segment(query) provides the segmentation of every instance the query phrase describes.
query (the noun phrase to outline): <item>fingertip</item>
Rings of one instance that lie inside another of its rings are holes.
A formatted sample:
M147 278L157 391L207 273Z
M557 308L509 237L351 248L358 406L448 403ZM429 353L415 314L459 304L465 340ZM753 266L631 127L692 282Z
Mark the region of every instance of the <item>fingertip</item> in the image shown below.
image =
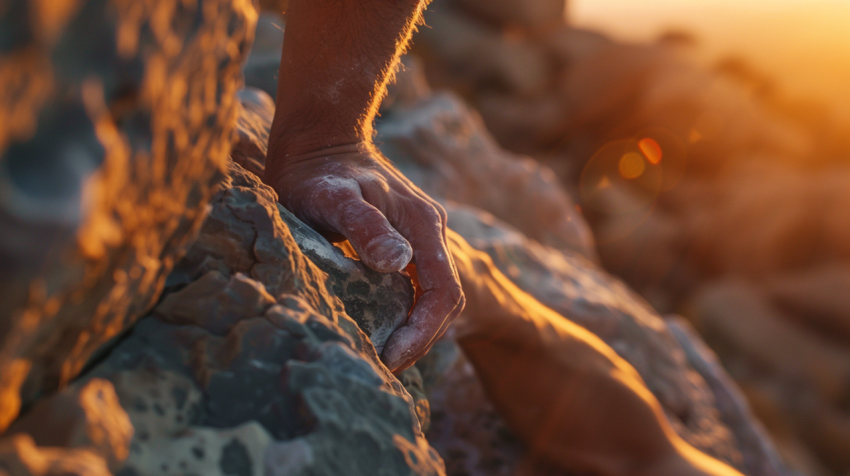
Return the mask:
M392 335L383 350L381 357L387 367L394 372L401 370L405 366L409 367L413 356L415 356L419 348L418 342L419 338L419 334L415 329L408 326L404 326L396 330Z
M411 245L403 238L400 235L387 233L373 238L360 252L360 256L366 265L375 270L380 272L387 273L399 271L405 268L411 260L413 255L413 251Z

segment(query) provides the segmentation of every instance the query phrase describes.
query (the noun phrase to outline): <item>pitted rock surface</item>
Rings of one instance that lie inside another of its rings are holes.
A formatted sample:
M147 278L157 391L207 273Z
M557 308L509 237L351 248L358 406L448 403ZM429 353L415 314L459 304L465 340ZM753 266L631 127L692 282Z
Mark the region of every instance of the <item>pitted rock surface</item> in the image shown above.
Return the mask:
M314 311L304 300L292 295L280 295L277 303L258 315L238 321L225 335L204 328L203 320L166 323L156 317L145 318L135 326L131 334L84 378L110 379L136 431L130 447L130 455L121 474L306 475L350 474L355 475L442 475L442 461L422 437L408 396L379 363L375 354L357 350L357 340L365 344L365 335L350 336L337 324ZM280 456L297 450L305 454L298 464ZM221 305L229 305L226 294L221 294Z
M231 164L229 175L212 201L212 208L198 238L171 275L165 295L156 308L109 348L66 392L76 393L98 381L110 389L120 405L111 411L130 420L134 433L123 440L124 457L103 449L95 456L118 463L118 474L126 476L198 474L251 476L270 475L444 475L443 462L423 437L419 421L428 422L427 402L413 399L381 363L369 339L346 313L346 305L333 291L334 282L344 292L360 281L386 301L378 306L367 300L359 310L373 326L372 334L380 337L406 316L413 290L408 279L398 274L370 281L360 264L310 230L277 204L273 192L238 164ZM38 421L50 418L37 406L23 420ZM406 386L422 389L410 372ZM75 416L73 421L87 421L90 411ZM400 303L385 316L387 302ZM14 454L1 460L14 462Z
M250 1L208 0L202 3L173 0L83 0L56 2L12 0L0 8L0 81L4 85L0 94L0 230L0 402L0 430L17 416L20 405L66 384L77 375L93 352L153 306L170 270L203 221L213 179L223 169L231 143L237 111L235 95L240 86L240 68L253 35L257 13Z

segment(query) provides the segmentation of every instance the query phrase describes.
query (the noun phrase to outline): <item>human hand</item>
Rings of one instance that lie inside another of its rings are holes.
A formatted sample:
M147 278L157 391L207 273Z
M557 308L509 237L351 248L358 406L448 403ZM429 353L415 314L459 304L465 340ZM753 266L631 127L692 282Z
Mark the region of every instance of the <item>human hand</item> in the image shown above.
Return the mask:
M303 221L332 240L348 239L364 263L376 271L388 273L404 269L412 261L416 269L419 297L405 324L391 335L382 353L382 359L393 372L403 370L424 356L463 308L465 301L455 266L446 244L446 214L442 207L403 176L372 145L353 144L328 148L297 156L277 157L274 148L270 148L270 159L263 180L278 192L280 202Z

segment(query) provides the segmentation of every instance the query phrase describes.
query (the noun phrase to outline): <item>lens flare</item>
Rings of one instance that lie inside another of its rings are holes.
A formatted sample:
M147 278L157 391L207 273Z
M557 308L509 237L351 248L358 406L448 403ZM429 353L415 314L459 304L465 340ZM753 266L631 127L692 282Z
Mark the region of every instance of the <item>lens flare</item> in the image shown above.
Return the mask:
M643 154L647 161L654 165L656 165L660 163L662 159L662 150L658 142L651 138L643 138L638 143L638 147Z
M629 152L622 156L619 162L619 172L622 177L630 180L638 178L644 173L646 166L644 158L639 154L635 152Z

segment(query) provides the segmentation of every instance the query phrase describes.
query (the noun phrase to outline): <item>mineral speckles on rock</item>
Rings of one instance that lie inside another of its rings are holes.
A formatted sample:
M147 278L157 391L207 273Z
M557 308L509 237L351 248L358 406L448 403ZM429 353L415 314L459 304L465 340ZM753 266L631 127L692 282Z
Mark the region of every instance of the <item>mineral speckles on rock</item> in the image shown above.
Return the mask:
M418 419L423 412L381 363L368 339L345 311L359 317L360 326L379 343L407 314L414 293L408 279L399 274L380 275L349 258L277 204L274 192L237 164L232 164L198 237L169 278L164 299L85 377L111 380L136 430L124 474L169 474L256 475L260 474L315 475L333 474L370 475L380 474L443 475L442 461L422 437ZM295 462L281 463L273 453L287 448L306 456Z
M363 475L385 474L442 475L442 462L421 436L409 398L372 355L355 349L356 336L349 336L339 325L313 311L303 299L284 294L264 315L242 320L223 335L216 335L205 328L203 318L196 323L166 323L153 316L143 319L125 339L86 378L105 378L114 382L118 395L136 430L124 474L230 474L259 475L265 469L273 474L340 474ZM280 473L269 469L276 457L265 453L278 447L301 448L309 455L295 471L291 463L277 463L293 471ZM417 465L407 464L406 454L415 451Z

